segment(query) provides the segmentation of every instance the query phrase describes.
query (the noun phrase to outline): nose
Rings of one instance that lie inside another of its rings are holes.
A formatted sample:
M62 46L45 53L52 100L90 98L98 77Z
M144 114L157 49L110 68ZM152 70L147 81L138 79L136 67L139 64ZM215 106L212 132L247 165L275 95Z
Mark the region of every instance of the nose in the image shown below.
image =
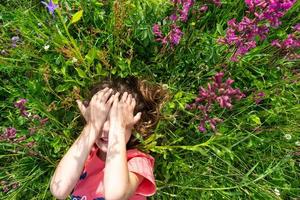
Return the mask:
M110 122L109 124L109 120L105 121L105 122L103 126L102 133L102 137L108 137Z

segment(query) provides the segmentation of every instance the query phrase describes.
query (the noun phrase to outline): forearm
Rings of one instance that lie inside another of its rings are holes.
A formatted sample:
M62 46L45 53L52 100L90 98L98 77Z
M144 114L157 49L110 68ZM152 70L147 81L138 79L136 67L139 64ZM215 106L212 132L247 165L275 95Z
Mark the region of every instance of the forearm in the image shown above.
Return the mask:
M66 198L75 186L79 178L84 166L84 164L95 141L98 135L99 129L89 124L84 127L82 132L64 156L57 167L55 172L52 178L50 187L52 194L58 198Z
M125 134L125 129L119 128L111 130L109 136L108 149L106 157L105 169L104 174L104 191L106 199L121 199L125 193L128 185L129 179L127 161L126 149Z

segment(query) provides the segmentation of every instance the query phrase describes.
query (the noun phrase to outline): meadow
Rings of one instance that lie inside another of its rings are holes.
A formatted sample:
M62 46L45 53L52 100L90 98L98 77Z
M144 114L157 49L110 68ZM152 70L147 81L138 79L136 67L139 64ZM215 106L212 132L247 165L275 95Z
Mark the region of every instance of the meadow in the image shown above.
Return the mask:
M49 181L60 159L78 136L84 125L76 103L76 99L86 99L92 85L106 77L113 76L123 77L134 76L160 84L168 91L168 98L162 109L162 118L151 136L147 138L138 137L140 142L139 149L149 153L155 158L155 172L157 193L148 199L170 200L174 199L300 199L300 34L300 1L292 0L194 0L121 0L117 1L101 0L55 0L42 2L38 0L6 0L0 3L0 199L53 199L49 189Z

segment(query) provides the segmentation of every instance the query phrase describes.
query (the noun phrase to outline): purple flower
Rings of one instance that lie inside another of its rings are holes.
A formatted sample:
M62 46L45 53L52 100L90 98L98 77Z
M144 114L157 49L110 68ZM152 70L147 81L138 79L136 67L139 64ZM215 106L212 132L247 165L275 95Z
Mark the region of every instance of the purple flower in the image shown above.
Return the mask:
M14 104L16 108L17 108L19 109L22 116L27 117L29 116L29 112L28 114L27 110L25 106L25 104L27 101L28 100L23 98L21 99Z
M198 95L192 104L187 105L186 108L190 110L196 109L200 110L202 114L202 118L198 127L200 132L206 132L205 124L209 125L214 132L217 124L223 120L217 118L213 118L209 117L210 114L214 105L219 105L221 108L230 109L233 107L232 103L233 99L239 100L246 96L239 89L235 89L231 86L235 80L228 78L224 83L223 80L224 72L220 72L215 74L213 78L214 83L208 83L207 88L199 87Z
M175 25L173 25L172 28L171 32L169 34L169 40L171 43L171 45L178 45L180 41L183 34L179 27Z
M293 28L296 32L300 32L300 23L296 24Z
M206 12L208 10L208 6L206 4L202 6L201 6L199 10L201 12Z
M278 39L272 41L271 45L280 49L280 52L286 56L286 58L291 59L299 59L300 55L300 54L297 53L300 47L300 36L299 34L300 24L296 24L293 28L293 32L289 34L288 34L287 38L280 42Z
M46 2L42 1L41 3L45 5L48 10L50 14L54 15L54 12L57 7L58 9L58 5L55 4L51 1L53 0L50 0L48 4Z
M4 138L11 139L15 138L16 136L16 129L12 127L8 128L7 128L4 133Z
M14 48L18 45L17 44L20 40L21 39L17 36L13 36L11 39L12 43L12 47Z
M221 0L212 0L214 4L218 6L219 8L221 5Z
M162 33L160 29L160 25L156 24L154 24L152 28L152 30L155 36L160 38L164 37L162 35Z
M235 62L239 60L240 57L244 55L252 49L256 47L256 38L258 38L262 41L266 39L269 32L269 26L276 28L281 24L280 19L293 5L297 0L284 0L280 1L270 0L244 0L249 9L248 13L253 14L253 17L251 18L244 16L240 22L238 23L235 18L232 19L227 22L228 28L226 32L226 36L223 38L219 38L218 41L219 43L226 44L232 47L235 47L235 52L230 59ZM291 45L296 43L290 40L286 40L287 45ZM272 44L278 46L278 43L274 43Z
M176 14L175 13L171 15L170 14L169 19L172 21L176 21L178 18Z
M261 91L262 92L258 92L256 95L255 93L253 98L256 104L258 104L262 101L264 96L265 96L265 93Z

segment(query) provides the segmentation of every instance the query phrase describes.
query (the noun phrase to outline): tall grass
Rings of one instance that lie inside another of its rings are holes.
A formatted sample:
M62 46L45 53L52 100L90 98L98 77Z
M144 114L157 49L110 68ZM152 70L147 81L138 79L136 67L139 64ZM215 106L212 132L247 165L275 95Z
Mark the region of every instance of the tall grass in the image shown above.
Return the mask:
M223 1L223 5L219 8L208 2L209 10L198 19L197 14L191 14L187 23L182 24L184 35L179 45L173 49L165 48L155 41L152 32L152 24L159 22L164 23L164 18L170 14L172 7L169 1L124 0L120 1L86 1L64 0L59 1L59 8L52 17L38 0L21 1L17 0L10 0L0 3L0 51L4 50L0 56L0 129L3 133L8 127L16 127L18 137L29 134L29 128L37 128L36 133L24 142L17 144L5 140L0 142L0 198L5 199L52 199L49 189L50 178L58 162L81 131L83 124L74 100L86 97L89 89L94 83L107 76L125 76L132 75L162 84L169 90L171 97L163 109L163 117L152 136L141 141L141 149L150 152L156 159L155 170L157 193L149 199L297 199L300 195L300 168L299 149L300 143L299 60L286 60L278 50L270 46L272 39L284 38L295 24L300 22L300 1L283 17L281 26L271 31L266 41L262 42L237 63L230 62L228 48L217 43L218 37L225 34L227 21L234 17L239 19L244 15L246 7L243 1ZM205 86L214 74L224 70L225 76L235 79L234 86L241 89L247 97L235 103L232 110L216 108L212 114L224 120L215 131L200 133L197 127L199 123L199 112L186 110L185 106L197 96L198 86ZM22 98L28 99L26 106L29 112L49 119L45 125L38 128L38 122L22 117L13 103ZM69 23L76 12L83 9L83 17L73 25ZM266 94L260 103L256 104L254 98L258 91L262 91ZM18 36L20 40L14 49L11 44L12 36ZM30 140L35 142L33 147L25 146Z

